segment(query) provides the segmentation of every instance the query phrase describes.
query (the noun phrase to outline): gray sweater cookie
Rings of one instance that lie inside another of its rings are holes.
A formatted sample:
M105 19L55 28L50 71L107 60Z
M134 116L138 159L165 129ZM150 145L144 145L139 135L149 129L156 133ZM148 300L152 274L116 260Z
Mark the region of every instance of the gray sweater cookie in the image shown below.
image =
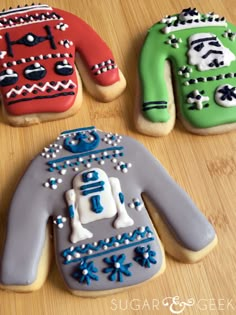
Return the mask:
M12 201L9 212L7 235L0 270L0 283L4 285L28 285L34 282L37 276L37 269L45 239L46 226L49 218L53 218L55 249L57 264L65 282L71 291L100 291L117 289L134 285L149 279L159 272L164 260L160 242L140 194L145 193L158 210L159 214L180 246L194 252L200 251L209 245L216 236L213 228L184 191L177 185L160 164L141 144L129 137L98 131L93 126L64 132L32 162L19 184Z

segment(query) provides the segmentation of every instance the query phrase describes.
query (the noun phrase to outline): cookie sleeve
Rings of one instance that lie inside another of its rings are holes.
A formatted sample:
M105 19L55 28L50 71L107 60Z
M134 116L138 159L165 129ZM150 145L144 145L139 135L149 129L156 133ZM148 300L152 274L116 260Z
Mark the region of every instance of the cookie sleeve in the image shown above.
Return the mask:
M18 185L10 205L5 243L2 257L0 273L0 282L4 285L15 285L24 286L32 284L36 280L39 261L41 257L46 235L46 227L49 216L50 198L46 188L42 187L40 171L38 160L36 158L31 164Z
M163 43L164 39L164 36L159 29L155 27L150 29L147 35L140 54L139 61L139 74L142 92L141 94L142 96L141 104L143 113L148 120L152 122L166 122L170 119L167 107L168 107L168 91L167 86L165 80L165 64L168 57L168 47Z
M175 238L184 248L194 251L199 251L204 248L214 240L215 236L215 232L212 226L187 194L170 176L158 161L140 144L136 143L135 147L131 145L131 152L136 152L135 157L135 164L139 171L134 175L138 177L137 181L140 183L142 193L148 197L155 207L161 217Z
M117 66L115 62L113 54L110 49L107 45L101 38L88 24L78 17L70 13L62 11L55 9L55 11L58 11L60 15L65 17L65 23L68 23L70 25L68 29L69 34L72 39L79 56L83 61L88 71L95 82L100 85L104 86L108 86L113 84L119 81L119 75Z

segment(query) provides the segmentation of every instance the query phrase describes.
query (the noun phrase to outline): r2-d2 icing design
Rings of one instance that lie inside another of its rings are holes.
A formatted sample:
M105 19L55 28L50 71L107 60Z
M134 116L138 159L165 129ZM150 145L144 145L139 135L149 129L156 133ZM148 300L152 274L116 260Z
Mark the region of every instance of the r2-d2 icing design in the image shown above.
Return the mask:
M124 204L124 196L121 190L120 182L118 178L112 177L108 178L107 174L102 170L98 168L83 171L74 177L73 183L73 189L68 190L66 193L66 199L68 206L72 227L71 242L76 243L82 240L93 237L92 233L81 224L85 224L103 219L110 218L117 215L113 223L114 228L117 229L132 226L134 223L133 219L129 217Z
M234 59L235 61L235 55L227 48L220 42L219 38L213 34L209 33L201 33L193 35L189 38L189 46L190 48L188 52L189 62L192 65L196 65L199 71L203 71L221 67L229 66Z

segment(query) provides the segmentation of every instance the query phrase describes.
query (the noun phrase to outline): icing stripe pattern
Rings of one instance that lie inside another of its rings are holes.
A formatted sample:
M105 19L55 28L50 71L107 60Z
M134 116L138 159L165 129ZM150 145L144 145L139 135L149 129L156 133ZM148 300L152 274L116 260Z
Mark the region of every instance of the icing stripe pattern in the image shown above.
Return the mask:
M28 6L22 7L18 6L17 8L13 9L8 9L10 10L0 12L0 18L14 14L17 14L22 12L26 12L38 10L52 10L52 8L47 5L31 5L33 6Z
M7 105L11 105L17 103L28 101L31 101L37 99L46 99L55 98L63 96L75 95L75 93L73 92L61 92L63 93L58 93L51 95L39 96L28 98L24 98L13 101L8 102Z
M119 147L113 148L115 147L112 147L108 148L99 150L91 151L88 153L84 153L76 155L68 156L55 160L50 161L46 164L51 165L53 165L52 164L61 162L66 161L73 159L77 159L94 154L102 153L108 151L120 151L124 149L124 147Z
M93 251L97 252L98 251L103 250L103 252L99 254L99 256L111 252L106 249L112 248L112 251L121 250L119 249L125 248L136 245L141 242L142 243L154 240L153 233L147 225L146 227L140 227L132 232L128 233L124 233L121 235L114 236L110 238L104 240L100 240L97 242L85 244L76 247L72 247L65 249L62 253L62 255L65 259L63 264L67 264L78 261L78 260L82 254L90 254L89 259ZM125 247L119 245L125 245ZM97 254L96 255L97 258Z
M37 56L33 56L25 58L22 58L11 62L3 63L3 67L5 68L30 62L35 61L41 60L45 60L54 58L73 58L73 55L70 53L55 53L57 54L52 54L42 55L42 54Z
M38 84L33 84L32 86L28 87L25 85L18 89L14 88L12 88L8 93L7 91L6 97L9 98L11 97L12 93L15 93L16 95L20 95L25 91L32 94L33 90L37 89L43 92L45 92L48 88L54 90L54 91L58 91L59 88L67 89L71 85L76 88L76 84L71 80L68 81L64 81L66 82L64 83L60 81L55 84L52 85L50 82L47 82L42 86Z
M79 128L71 130L63 131L60 136L63 137L66 135L67 136L71 136L73 132L74 134L74 135L79 132L84 131L92 130L96 131L94 126L90 126L90 127Z
M201 77L193 79L188 80L184 82L184 85L188 86L189 85L195 84L201 82L206 82L218 80L222 80L227 79L234 78L236 77L236 73L225 73L227 74L222 74L215 76L205 77Z
M170 23L168 24L162 29L163 33L168 34L168 33L177 31L182 30L194 28L217 26L227 26L227 23L224 17L222 18L215 18L211 17L209 18L196 19L185 21L180 21L176 20L173 24Z

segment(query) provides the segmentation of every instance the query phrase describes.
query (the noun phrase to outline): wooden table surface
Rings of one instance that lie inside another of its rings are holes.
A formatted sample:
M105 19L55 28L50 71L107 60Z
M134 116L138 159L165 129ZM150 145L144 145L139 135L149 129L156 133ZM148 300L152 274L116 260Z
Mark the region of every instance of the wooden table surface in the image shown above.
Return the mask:
M6 231L7 213L10 201L19 179L30 161L43 147L49 143L63 130L93 125L100 129L116 132L132 136L144 144L160 161L173 177L189 194L209 220L213 223L218 235L219 243L216 249L202 261L193 265L179 263L168 256L166 273L154 280L137 288L112 296L94 299L79 298L71 295L66 289L54 262L47 280L41 289L33 293L23 294L0 291L0 315L37 315L118 314L171 314L171 310L162 304L164 298L178 296L184 303L190 298L195 298L195 304L191 307L185 307L182 314L236 314L236 208L236 132L222 135L204 137L190 134L184 130L179 121L170 135L162 138L154 138L142 135L135 130L133 118L138 55L147 29L165 15L177 13L188 7L196 7L201 12L206 13L212 11L226 17L229 22L236 22L236 11L235 0L210 0L206 1L190 0L83 0L57 1L47 0L49 5L73 12L89 23L110 46L122 71L127 79L127 88L124 94L116 100L108 104L98 103L85 92L83 104L78 114L68 119L22 128L8 126L0 115L0 248ZM0 0L0 7L5 8L19 4L24 5L26 1ZM180 304L176 309L181 310Z

